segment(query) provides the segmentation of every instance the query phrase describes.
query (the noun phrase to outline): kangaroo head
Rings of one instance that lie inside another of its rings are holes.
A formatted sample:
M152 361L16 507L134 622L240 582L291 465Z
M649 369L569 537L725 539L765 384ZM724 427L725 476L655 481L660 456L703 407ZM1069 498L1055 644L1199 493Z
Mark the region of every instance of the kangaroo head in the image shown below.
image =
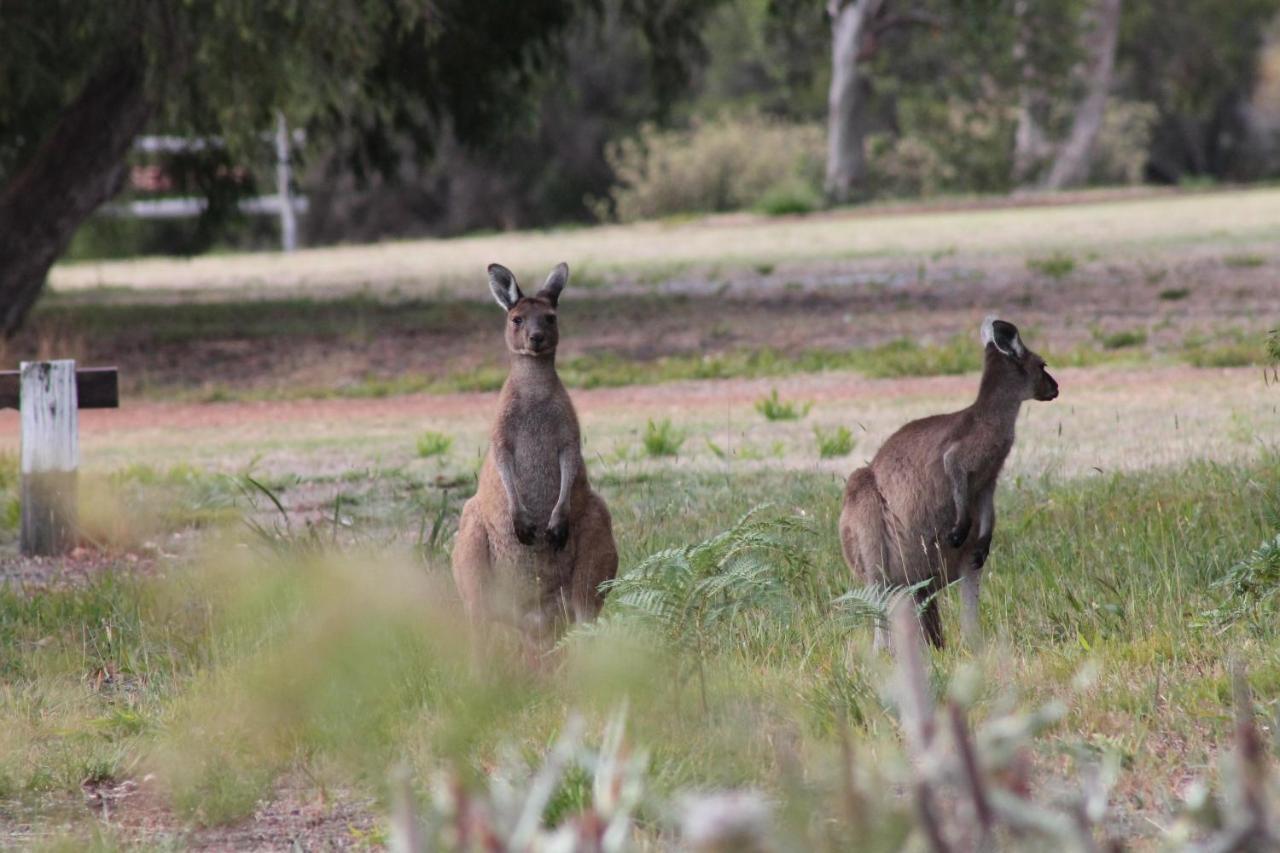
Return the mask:
M541 289L531 297L526 297L521 291L513 273L505 267L495 263L488 266L490 288L498 304L507 311L505 338L509 351L517 355L539 358L554 355L558 342L557 307L559 295L568 280L568 266L564 263L558 264L552 271Z
M987 371L996 371L1001 385L1015 390L1021 400L1051 401L1058 396L1058 383L1048 372L1043 358L1026 347L1021 340L1018 330L1014 324L988 316L980 330L986 351Z

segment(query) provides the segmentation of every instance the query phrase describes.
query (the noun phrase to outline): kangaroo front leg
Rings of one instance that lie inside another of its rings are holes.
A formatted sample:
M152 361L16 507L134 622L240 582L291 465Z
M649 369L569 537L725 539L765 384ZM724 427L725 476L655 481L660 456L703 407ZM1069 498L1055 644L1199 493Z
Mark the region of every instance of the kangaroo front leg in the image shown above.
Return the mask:
M531 515L520 499L516 488L513 459L509 448L501 443L494 447L494 459L501 482L505 492L516 538L521 544L532 545L536 537L536 526Z
M964 469L959 457L959 443L953 443L943 454L943 462L944 470L950 483L955 511L955 522L947 537L948 543L955 548L959 548L967 538L971 527L971 521L969 513L969 499L968 472Z
M568 523L570 495L574 478L579 466L578 454L570 447L560 451L559 459L560 479L559 495L550 517L547 529L548 540L555 550L562 550L567 542L569 530Z
M971 561L962 568L961 580L962 596L962 628L967 640L975 647L981 639L979 608L979 598L981 571L988 555L994 526L994 484L981 492L978 497L978 536L975 542Z
M973 553L973 567L978 570L982 569L989 554L993 534L995 519L995 511L994 502L995 484L993 483L981 492L977 498L978 524L978 536Z

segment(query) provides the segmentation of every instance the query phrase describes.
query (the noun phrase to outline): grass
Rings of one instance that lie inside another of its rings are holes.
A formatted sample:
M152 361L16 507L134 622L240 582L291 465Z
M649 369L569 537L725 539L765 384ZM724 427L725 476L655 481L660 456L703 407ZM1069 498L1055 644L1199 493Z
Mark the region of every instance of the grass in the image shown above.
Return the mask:
M656 458L677 456L687 437L686 433L673 425L669 419L664 419L657 421L650 419L647 424L643 440L643 445L646 455Z
M762 398L755 403L755 409L768 421L784 421L795 420L805 417L812 408L812 402L807 402L802 404L793 402L784 402L780 400L778 389L774 388L769 396Z
M1040 275L1059 281L1065 278L1075 271L1077 264L1075 259L1072 255L1062 252L1055 252L1046 256L1029 258L1026 263L1028 270Z
M415 444L416 453L419 458L431 458L447 454L453 445L453 438L448 435L434 431L426 431L417 438Z
M1148 338L1147 331L1140 329L1120 330L1099 335L1099 340L1105 350L1113 350L1140 347L1146 344Z
M850 430L842 425L829 430L818 427L814 428L815 439L820 459L826 459L844 457L851 453L856 443Z
M1265 265L1266 259L1263 255L1249 253L1247 254L1236 254L1228 255L1223 258L1223 263L1227 266L1233 268L1256 268Z
M873 379L972 373L981 369L981 350L970 340L959 335L944 344L924 344L904 338L873 347L848 350L811 349L788 353L774 348L736 349L717 354L668 356L643 361L626 359L611 353L562 359L557 369L566 387L584 389L652 384L688 380L743 378L769 378L832 371L855 371ZM237 389L216 385L190 393L189 397L202 402L336 398L380 398L413 393L491 392L500 389L507 373L505 366L493 365L440 376L404 374L389 378L366 378L354 383L318 386L301 385L268 389ZM1054 365L1091 366L1118 359L1105 351L1081 346L1065 352L1051 353Z
M1253 338L1234 331L1209 338L1198 336L1190 336L1184 341L1182 357L1193 366L1201 368L1225 368L1267 364L1273 357L1268 350L1269 342L1261 337Z
M22 807L63 827L63 813L50 804L79 801L83 779L124 779L153 771L182 819L216 825L246 817L282 774L300 774L320 787L353 787L381 798L387 766L399 759L422 781L452 767L468 785L503 756L540 756L573 709L585 714L590 732L627 697L629 740L649 753L650 784L664 795L692 787L753 786L797 807L829 809L827 794L810 803L786 781L796 771L838 801L839 781L829 761L849 737L862 772L877 774L898 729L882 692L884 663L859 652L871 643L867 624L833 619L833 601L852 587L836 538L841 478L814 471L684 474L672 466L649 476L598 479L612 510L625 572L649 562L648 575L631 573L603 622L566 640L562 672L541 679L505 669L492 680L469 677L445 564L413 562L396 545L403 488L390 483L355 544L314 551L241 549L215 537L205 559L158 577L105 573L87 584L30 595L5 587L0 598L0 814ZM1000 518L984 582L983 617L992 650L976 658L960 647L933 656L936 678L944 681L984 663L989 676L974 693L975 715L1069 696L1069 711L1038 749L1036 763L1051 769L1064 754L1113 754L1123 761L1115 799L1130 833L1168 815L1164 805L1229 736L1227 655L1247 660L1257 693L1269 703L1280 683L1275 596L1253 595L1251 617L1224 626L1201 615L1232 606L1232 583L1264 542L1280 531L1280 457L1264 454L1245 464L1194 462L1172 469L1065 480L1005 478L998 499ZM639 627L626 602L641 600L663 613L691 605L690 616L657 630ZM700 593L679 592L677 551L695 562ZM556 810L569 814L586 800L587 788L569 786ZM1269 589L1273 570L1248 569L1250 589ZM725 534L765 498L773 503L736 534ZM954 593L943 594L947 631L956 636ZM644 598L662 576L669 607Z

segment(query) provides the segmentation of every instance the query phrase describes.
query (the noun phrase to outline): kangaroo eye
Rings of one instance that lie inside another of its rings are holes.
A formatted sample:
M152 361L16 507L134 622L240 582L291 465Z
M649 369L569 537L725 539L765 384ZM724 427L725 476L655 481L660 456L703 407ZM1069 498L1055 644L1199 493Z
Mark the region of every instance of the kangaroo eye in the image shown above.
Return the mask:
M522 325L524 321L522 317L517 316L512 318L512 323L518 327Z
M547 315L546 320L547 324L551 325L555 325L556 321L556 315Z

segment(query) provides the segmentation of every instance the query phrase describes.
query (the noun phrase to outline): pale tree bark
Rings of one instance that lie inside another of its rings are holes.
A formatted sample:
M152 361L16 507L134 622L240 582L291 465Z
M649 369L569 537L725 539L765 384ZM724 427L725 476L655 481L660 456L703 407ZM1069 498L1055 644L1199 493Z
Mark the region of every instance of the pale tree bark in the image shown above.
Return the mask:
M864 41L870 33L872 22L880 12L885 0L830 0L828 7L832 28L832 77L829 91L828 116L828 146L825 181L825 190L832 203L844 203L851 200L858 186L866 177L865 141L870 125L869 106L870 84L859 67Z
M1093 20L1089 36L1087 65L1085 71L1085 95L1077 107L1069 136L1058 151L1045 183L1046 188L1054 190L1083 183L1087 179L1095 144L1102 126L1112 78L1121 14L1121 0L1098 0L1092 14Z
M1028 15L1028 0L1015 0L1014 11L1017 26L1013 51L1014 64L1019 73L1018 106L1012 176L1014 186L1023 186L1031 182L1053 150L1039 118L1045 105L1045 97L1031 54L1032 24Z
M90 78L30 159L0 189L0 334L12 334L23 321L40 294L49 269L65 249L78 227L102 204L118 192L127 173L127 154L152 113L145 91L145 74L141 52L126 51L104 62Z

